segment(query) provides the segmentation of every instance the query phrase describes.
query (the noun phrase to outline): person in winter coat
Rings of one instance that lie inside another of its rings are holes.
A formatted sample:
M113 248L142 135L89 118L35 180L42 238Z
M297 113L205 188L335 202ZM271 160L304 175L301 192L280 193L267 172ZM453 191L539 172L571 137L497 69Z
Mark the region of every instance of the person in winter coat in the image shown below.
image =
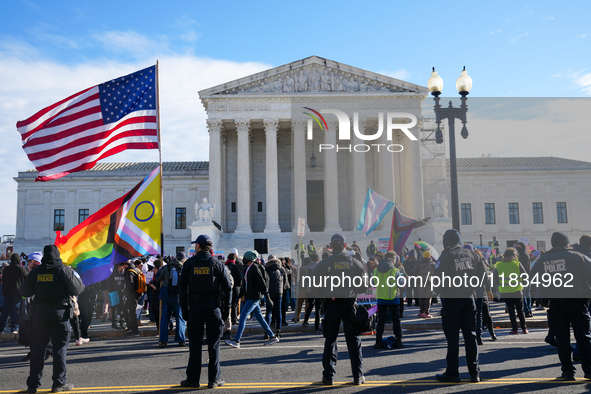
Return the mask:
M411 307L414 297L415 306L420 306L419 296L419 287L415 287L413 282L412 284L413 286L407 284L406 293L407 302L407 306ZM415 272L415 268L417 263L417 259L415 256L415 249L410 250L407 256L403 263L406 272L410 274Z
M389 309L392 316L393 324L393 332L396 339L394 348L402 348L402 333L400 324L399 309L400 299L398 295L398 279L401 274L400 270L395 266L394 262L396 254L394 251L390 251L385 254L385 259L381 261L374 271L374 276L378 276L380 285L376 288L376 295L378 310L378 322L376 330L376 342L373 349L382 349L382 339L387 315Z
M529 275L530 269L530 257L526 247L525 243L519 242L514 246L518 253L518 259L520 263L524 268ZM533 317L531 297L530 286L524 286L523 291L524 315L527 317Z
M3 271L2 284L2 291L4 298L2 313L0 317L0 334L4 331L8 317L11 316L11 332L15 334L18 333L18 317L22 298L19 293L19 289L22 283L24 282L27 275L26 269L21 264L21 258L18 254L13 253L10 258L11 262L9 266L5 267Z
M271 312L271 308L267 307L266 319L268 324L275 327L277 337L280 337L282 319L281 310L281 301L284 289L284 285L288 280L286 271L282 266L280 260L271 255L269 260L266 264L265 268L269 277L269 295L272 301L273 307Z
M422 257L422 259L416 263L414 274L422 278L422 287L418 287L420 311L418 316L422 318L429 318L433 317L429 313L432 295L431 284L431 278L435 269L435 265L429 251L424 251Z
M506 303L512 327L511 334L518 334L518 329L515 314L516 309L519 318L523 334L528 334L529 332L527 328L523 308L523 287L520 281L512 281L509 277L513 274L519 276L527 271L518 260L518 251L514 248L510 247L504 252L502 261L497 262L494 274L495 279L494 283L498 284L502 299L504 299Z
M269 293L265 279L267 276L265 269L255 262L258 257L258 252L254 251L247 251L244 255L243 261L247 264L245 276L245 297L246 301L241 311L239 323L236 334L233 340L225 340L225 343L234 348L240 348L240 340L244 331L247 316L251 314L260 324L270 338L263 344L268 345L272 345L279 342L279 338L274 335L265 319L263 318L259 303L262 298ZM268 303L272 303L271 298L268 296Z
M243 276L242 271L236 260L237 257L235 253L230 253L225 264L229 269L233 280L233 285L231 299L231 321L232 325L238 325L238 305L241 292L241 288L243 284Z
M185 335L186 323L180 309L178 290L175 292L170 290L176 287L178 289L182 266L176 258L172 258L169 263L158 271L154 278L154 282L159 282L161 285L159 294L159 298L162 302L162 307L160 321L159 347L164 349L167 345L168 335L167 329L169 320L174 314L176 323L175 340L181 347L186 345ZM175 274L176 276L176 283L173 283Z

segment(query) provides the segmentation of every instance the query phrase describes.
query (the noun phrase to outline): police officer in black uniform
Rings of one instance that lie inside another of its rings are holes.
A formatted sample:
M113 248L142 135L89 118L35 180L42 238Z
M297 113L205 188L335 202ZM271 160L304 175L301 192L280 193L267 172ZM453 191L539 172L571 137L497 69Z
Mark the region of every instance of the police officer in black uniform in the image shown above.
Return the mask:
M55 245L46 245L44 249L41 264L30 272L21 286L20 293L23 297L34 297L32 307L32 313L34 337L31 347L30 375L27 380L28 393L36 393L41 384L41 380L43 373L45 350L51 338L53 346L53 379L52 392L71 391L74 386L66 382L66 355L71 332L70 319L73 315L73 306L70 301L70 296L78 296L85 288L79 275L71 267L63 265L59 251Z
M564 233L554 232L551 238L552 249L541 256L531 270L529 279L534 291L539 290L543 298L550 299L548 315L549 328L556 337L559 358L562 364L562 378L569 381L575 381L575 369L571 358L570 335L570 326L572 326L580 355L584 378L591 379L591 317L588 310L591 294L591 259L580 252L568 249L569 239ZM549 285L545 287L544 283L548 284L547 278L550 278Z
M228 304L231 291L231 282L224 266L217 258L212 257L211 252L213 248L211 238L207 235L201 235L194 241L196 254L185 262L182 269L180 281L179 301L183 316L188 316L188 327L190 355L186 372L187 378L179 384L183 387L199 387L202 362L202 347L205 323L206 329L209 357L208 376L208 388L223 386L225 382L221 380L219 355L220 347L220 340L223 328L223 323L220 306L224 303ZM225 299L221 299L224 294Z
M322 382L326 385L333 385L338 355L337 340L340 324L344 322L344 332L351 363L355 385L364 384L363 367L360 334L348 324L353 311L357 296L366 290L365 281L361 287L348 287L342 286L331 289L329 280L327 287L321 287L322 294L311 298L325 298L326 302L325 316L322 324L323 334L325 338L325 344L322 362L324 368ZM326 276L347 277L356 277L367 278L367 273L363 263L345 254L346 241L344 235L336 234L331 237L332 255L321 261L317 266L314 272L314 277L321 278Z
M468 368L472 382L480 382L480 374L478 356L478 347L476 335L476 315L477 311L474 293L477 287L471 287L469 281L464 281L464 274L469 278L475 275L480 281L486 272L486 268L482 259L475 253L468 249L463 249L460 245L460 233L456 230L452 229L446 231L443 237L444 250L441 254L436 266L434 276L441 278L445 275L452 278L452 286L446 281L439 291L443 298L441 312L443 329L448 343L447 356L447 368L445 373L436 375L437 380L444 382L460 382L459 371L459 331L461 327L464 339ZM462 286L453 286L453 277L462 277Z

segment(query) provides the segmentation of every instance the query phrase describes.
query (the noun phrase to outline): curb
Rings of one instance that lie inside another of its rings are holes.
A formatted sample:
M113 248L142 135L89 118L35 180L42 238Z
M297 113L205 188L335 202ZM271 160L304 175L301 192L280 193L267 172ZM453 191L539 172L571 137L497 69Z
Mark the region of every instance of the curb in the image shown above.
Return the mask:
M431 322L409 322L407 323L401 322L401 328L411 331L418 330L442 330L442 325L440 320ZM91 338L107 338L126 337L124 330L114 329L104 329L94 330L90 329L89 332ZM313 323L307 327L303 327L299 324L294 323L281 328L282 334L289 333L308 333L322 335L315 331ZM528 320L527 323L528 328L548 328L548 324L547 320ZM139 327L140 336L158 336L158 330L154 327ZM245 327L244 335L255 334L264 334L263 327L255 326ZM494 324L495 328L510 329L511 325L510 321L499 321ZM18 334L6 333L8 334L0 334L0 340L18 340ZM385 332L392 330L392 323L385 325ZM235 334L237 327L233 325L232 334ZM340 331L344 330L341 325ZM174 332L170 335L174 336Z

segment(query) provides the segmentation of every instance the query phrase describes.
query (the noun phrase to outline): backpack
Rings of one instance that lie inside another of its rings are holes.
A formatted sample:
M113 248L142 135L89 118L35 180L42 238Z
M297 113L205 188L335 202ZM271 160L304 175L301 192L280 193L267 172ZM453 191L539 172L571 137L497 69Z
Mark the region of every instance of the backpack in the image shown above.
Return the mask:
M135 288L136 292L140 295L144 294L147 290L147 284L145 274L136 268L131 269L131 268L127 271L132 271L137 277Z
M179 294L179 270L178 268L174 268L169 263L169 271L170 275L168 287L168 293L172 295L176 295Z
M265 268L258 264L257 263L257 268L265 284L265 293L268 293L269 291L270 279L268 274Z

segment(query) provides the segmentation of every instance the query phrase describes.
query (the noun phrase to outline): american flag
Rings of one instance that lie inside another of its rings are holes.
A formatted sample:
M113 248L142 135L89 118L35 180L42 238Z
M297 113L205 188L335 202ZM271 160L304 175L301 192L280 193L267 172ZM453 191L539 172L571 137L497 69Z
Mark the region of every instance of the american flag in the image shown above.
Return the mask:
M156 104L156 65L87 89L43 109L26 120L17 122L17 128L22 137L23 147L28 157L40 173L35 181L46 181L59 178L71 173L92 168L99 160L127 149L158 149L157 111Z

